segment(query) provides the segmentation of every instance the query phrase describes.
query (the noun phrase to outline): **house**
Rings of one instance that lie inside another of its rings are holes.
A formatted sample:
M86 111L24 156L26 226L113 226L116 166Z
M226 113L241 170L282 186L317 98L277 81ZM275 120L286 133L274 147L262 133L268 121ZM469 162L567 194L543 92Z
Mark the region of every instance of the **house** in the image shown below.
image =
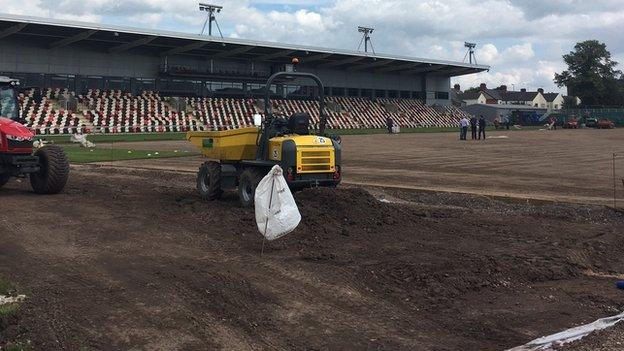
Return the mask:
M460 85L456 84L452 92L452 97L454 105L459 106L464 106L476 104L489 104L496 100L496 98L486 91L482 90L478 91L473 91L461 92Z
M504 90L500 92L501 98L501 103L509 105L524 105L539 108L547 108L547 102L543 95L543 89L538 89L538 91L530 92L525 89L521 89L520 91L510 91Z
M562 94L558 93L545 93L543 95L547 102L547 106L548 110L558 110L563 108L564 102L564 97Z
M454 89L457 93L456 95L459 100L463 101L465 106L476 104L485 104L494 105L498 104L507 105L520 105L543 109L562 109L564 98L560 93L545 93L542 88L532 92L522 88L520 91L508 91L507 86L503 85L495 89L489 89L486 84L481 84L478 91L474 91L466 93L461 93L457 84Z

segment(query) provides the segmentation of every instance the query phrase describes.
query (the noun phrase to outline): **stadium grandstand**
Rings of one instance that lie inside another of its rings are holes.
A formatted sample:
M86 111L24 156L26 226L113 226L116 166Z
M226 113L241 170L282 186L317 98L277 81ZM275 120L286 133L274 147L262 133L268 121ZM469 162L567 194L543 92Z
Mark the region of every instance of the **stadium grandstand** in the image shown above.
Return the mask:
M452 77L487 71L488 66L456 62L227 38L212 37L181 33L0 14L0 75L19 79L24 89L20 97L22 118L40 134L58 134L89 130L108 133L180 131L235 128L253 124L253 115L262 111L265 82L271 74L288 69L292 56L301 59L297 70L316 74L324 81L327 100L326 112L330 128L352 129L361 128L383 128L389 116L402 127L437 127L454 126L464 112L452 106L450 98L450 81ZM306 111L318 122L318 91L306 82L294 80L270 86L273 109L288 115L296 111Z

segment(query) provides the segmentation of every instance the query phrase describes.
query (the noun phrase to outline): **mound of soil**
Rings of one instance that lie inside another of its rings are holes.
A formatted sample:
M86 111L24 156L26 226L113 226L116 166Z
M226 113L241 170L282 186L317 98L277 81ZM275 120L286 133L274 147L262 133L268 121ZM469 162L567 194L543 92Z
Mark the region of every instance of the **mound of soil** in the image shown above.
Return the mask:
M624 271L623 243L624 220L621 214L601 207L543 203L510 202L500 199L441 193L366 190L358 188L312 189L295 194L303 219L299 229L281 240L264 243L255 226L253 210L239 208L235 195L228 193L222 201L203 203L195 193L193 175L151 171L136 171L75 167L65 194L41 198L30 194L25 184L13 183L3 189L0 210L0 271L30 296L20 309L19 320L0 331L0 343L31 341L37 349L165 349L169 350L250 349L499 350L521 345L537 337L613 314L622 308L621 293L612 287L611 275Z
M624 325L620 323L612 328L593 333L579 341L556 348L556 350L567 351L603 351L624 350Z

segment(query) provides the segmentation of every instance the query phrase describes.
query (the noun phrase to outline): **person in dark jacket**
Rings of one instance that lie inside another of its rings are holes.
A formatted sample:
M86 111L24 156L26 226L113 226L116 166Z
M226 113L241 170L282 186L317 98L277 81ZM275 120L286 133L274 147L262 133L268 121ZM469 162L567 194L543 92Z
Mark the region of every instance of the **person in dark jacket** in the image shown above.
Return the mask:
M481 140L481 136L483 136L483 140L487 139L486 138L486 133L485 133L487 125L487 122L483 116L480 116L479 121L478 119L479 132L478 139Z
M391 134L393 133L394 122L392 118L390 117L388 117L386 121L388 130L388 133Z
M476 117L472 116L470 120L470 124L471 136L472 140L476 140L477 138L477 125L478 121Z

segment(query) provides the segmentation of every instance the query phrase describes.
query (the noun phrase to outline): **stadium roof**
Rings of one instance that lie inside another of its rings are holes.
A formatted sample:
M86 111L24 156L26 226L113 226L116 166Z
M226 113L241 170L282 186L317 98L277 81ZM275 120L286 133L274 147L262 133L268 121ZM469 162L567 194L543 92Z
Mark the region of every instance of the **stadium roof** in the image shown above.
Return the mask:
M52 49L78 45L102 52L115 53L130 51L161 56L186 55L204 57L208 59L229 58L244 59L279 63L288 62L290 57L299 57L303 65L359 71L372 71L381 73L418 74L428 73L441 75L456 76L471 74L489 70L489 66L457 62L381 54L375 54L344 50L228 38L212 37L186 33L105 25L34 17L0 14L0 39L13 38L22 39L31 43Z

